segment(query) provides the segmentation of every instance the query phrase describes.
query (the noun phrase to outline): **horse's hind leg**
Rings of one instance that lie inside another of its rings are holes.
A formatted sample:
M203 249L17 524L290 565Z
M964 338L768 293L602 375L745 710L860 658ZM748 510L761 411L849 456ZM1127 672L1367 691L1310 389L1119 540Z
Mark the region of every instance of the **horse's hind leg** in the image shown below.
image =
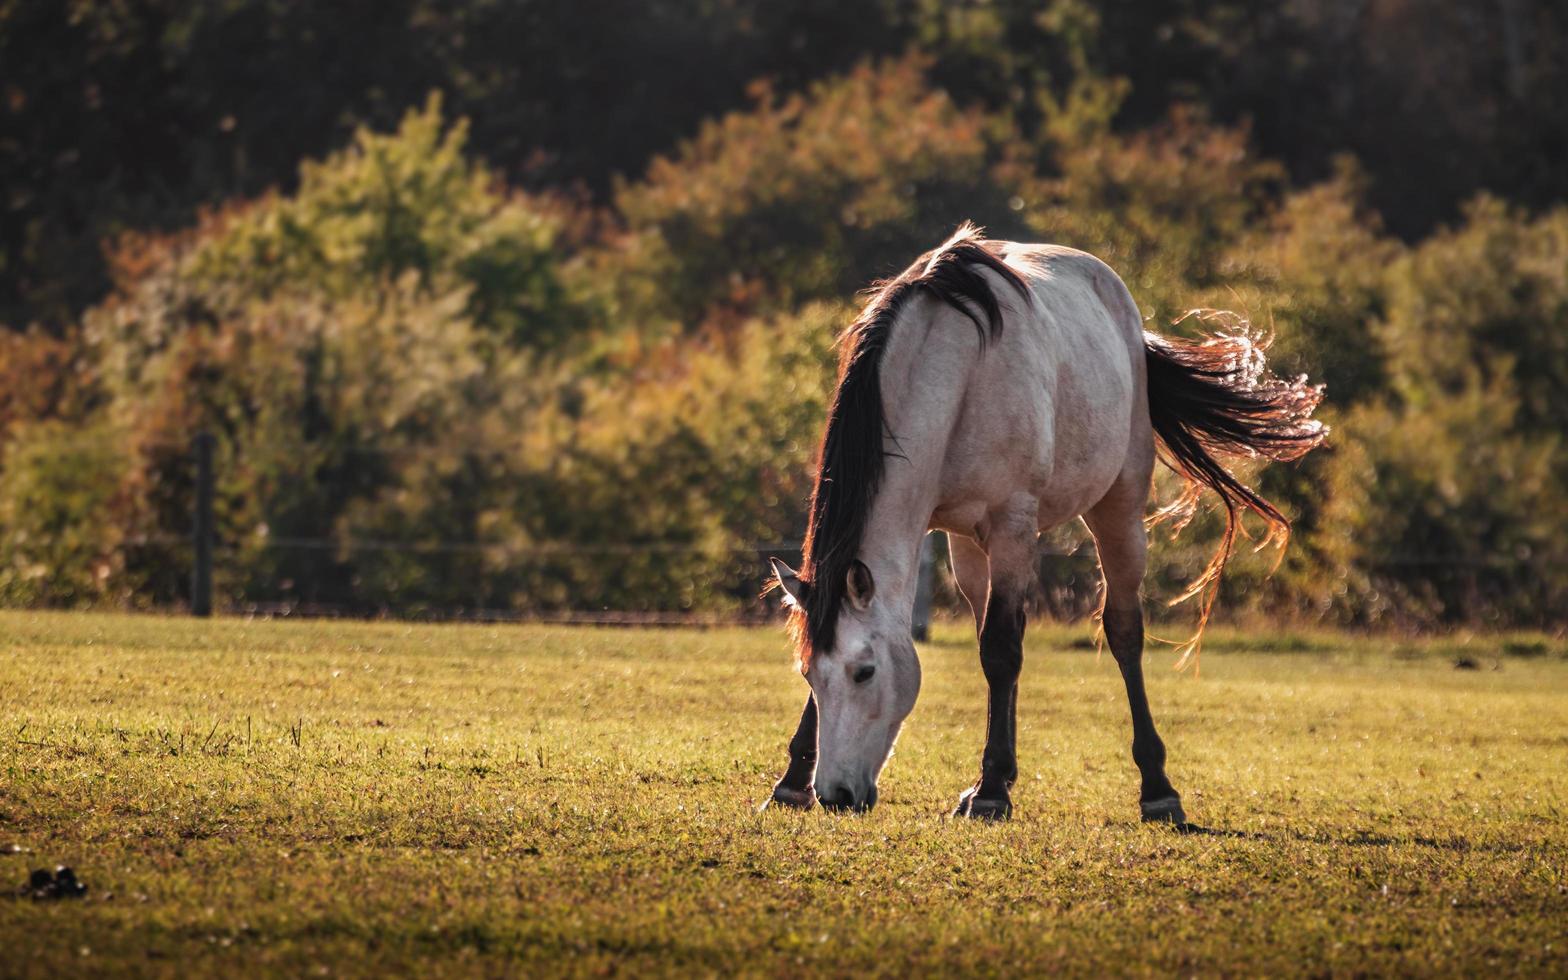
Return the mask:
M990 577L989 560L985 552L977 542L972 539L949 532L947 536L950 560L958 588L970 606L974 616L977 636L982 629L989 592Z
M790 761L786 772L774 786L771 797L771 803L795 809L810 810L816 801L813 783L817 755L818 719L814 697L809 694L796 732L788 744Z
M1133 730L1132 754L1141 774L1140 805L1144 821L1186 824L1180 799L1165 774L1165 748L1155 728L1147 698L1142 670L1143 618L1139 592L1146 565L1147 539L1142 515L1147 500L1148 474L1143 472L1138 479L1123 478L1105 499L1095 506L1084 518L1095 538L1101 564L1105 590L1103 624L1106 638L1123 677L1131 710Z

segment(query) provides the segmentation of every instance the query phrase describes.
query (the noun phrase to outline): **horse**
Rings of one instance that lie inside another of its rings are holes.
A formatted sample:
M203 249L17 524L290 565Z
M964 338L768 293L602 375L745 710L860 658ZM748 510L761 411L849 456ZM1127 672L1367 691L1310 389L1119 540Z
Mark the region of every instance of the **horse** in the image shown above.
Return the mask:
M1074 248L991 240L969 223L898 275L872 286L873 295L841 338L838 377L820 444L800 571L772 558L773 584L782 591L799 668L811 689L770 802L786 808L867 811L877 803L879 778L921 687L921 664L909 634L921 541L930 530L946 532L955 582L974 615L982 671L988 686L986 736L977 780L960 794L955 816L1006 820L1016 773L1016 696L1038 535L1079 518L1094 537L1102 575L1099 622L1124 682L1132 717L1132 755L1141 777L1141 819L1187 826L1182 801L1165 773L1165 748L1155 728L1142 676L1143 616L1140 592L1147 556L1146 516L1157 458L1186 478L1188 492L1161 516L1190 512L1202 488L1216 493L1228 516L1219 551L1187 594L1201 594L1197 644L1245 511L1261 517L1282 547L1290 526L1280 511L1230 472L1218 456L1295 460L1323 441L1327 428L1311 417L1323 393L1303 377L1284 381L1268 372L1261 344L1243 329L1187 340L1148 332L1128 287L1105 262Z

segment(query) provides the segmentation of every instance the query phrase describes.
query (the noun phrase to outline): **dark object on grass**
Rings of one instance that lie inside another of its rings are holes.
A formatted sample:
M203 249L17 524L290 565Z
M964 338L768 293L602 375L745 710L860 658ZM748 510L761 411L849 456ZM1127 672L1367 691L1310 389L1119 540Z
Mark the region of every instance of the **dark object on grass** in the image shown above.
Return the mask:
M57 866L55 873L55 883L60 897L84 897L87 891L86 885L78 881L74 872L69 866Z
M1468 657L1460 657L1454 661L1454 668L1461 670L1479 670L1479 664L1474 660Z
M87 886L79 881L71 867L61 865L52 873L46 869L36 869L31 872L28 883L20 890L20 894L39 900L49 900L67 898L80 898L86 895Z

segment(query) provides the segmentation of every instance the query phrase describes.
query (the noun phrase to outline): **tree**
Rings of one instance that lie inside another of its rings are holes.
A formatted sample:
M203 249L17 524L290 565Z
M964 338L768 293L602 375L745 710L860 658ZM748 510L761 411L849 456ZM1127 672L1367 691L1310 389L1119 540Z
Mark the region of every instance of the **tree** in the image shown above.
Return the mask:
M997 171L1007 128L958 105L924 82L922 58L906 58L857 68L846 76L812 85L804 94L780 96L767 84L754 89L755 107L708 124L671 157L655 159L643 181L620 185L615 200L630 232L623 265L640 289L631 305L694 326L713 311L782 310L807 301L848 296L878 277L892 274L943 239L965 218L990 223L999 237L1019 228L1004 172Z

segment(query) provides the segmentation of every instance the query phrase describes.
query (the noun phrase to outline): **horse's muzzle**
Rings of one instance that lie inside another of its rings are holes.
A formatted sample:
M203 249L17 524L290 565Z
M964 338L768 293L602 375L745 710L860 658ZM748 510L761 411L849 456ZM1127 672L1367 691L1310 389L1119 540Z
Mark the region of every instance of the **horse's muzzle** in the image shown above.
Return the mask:
M847 786L840 784L828 788L827 792L819 794L818 801L828 811L864 813L875 807L878 796L876 788L871 786L864 797L859 797Z

